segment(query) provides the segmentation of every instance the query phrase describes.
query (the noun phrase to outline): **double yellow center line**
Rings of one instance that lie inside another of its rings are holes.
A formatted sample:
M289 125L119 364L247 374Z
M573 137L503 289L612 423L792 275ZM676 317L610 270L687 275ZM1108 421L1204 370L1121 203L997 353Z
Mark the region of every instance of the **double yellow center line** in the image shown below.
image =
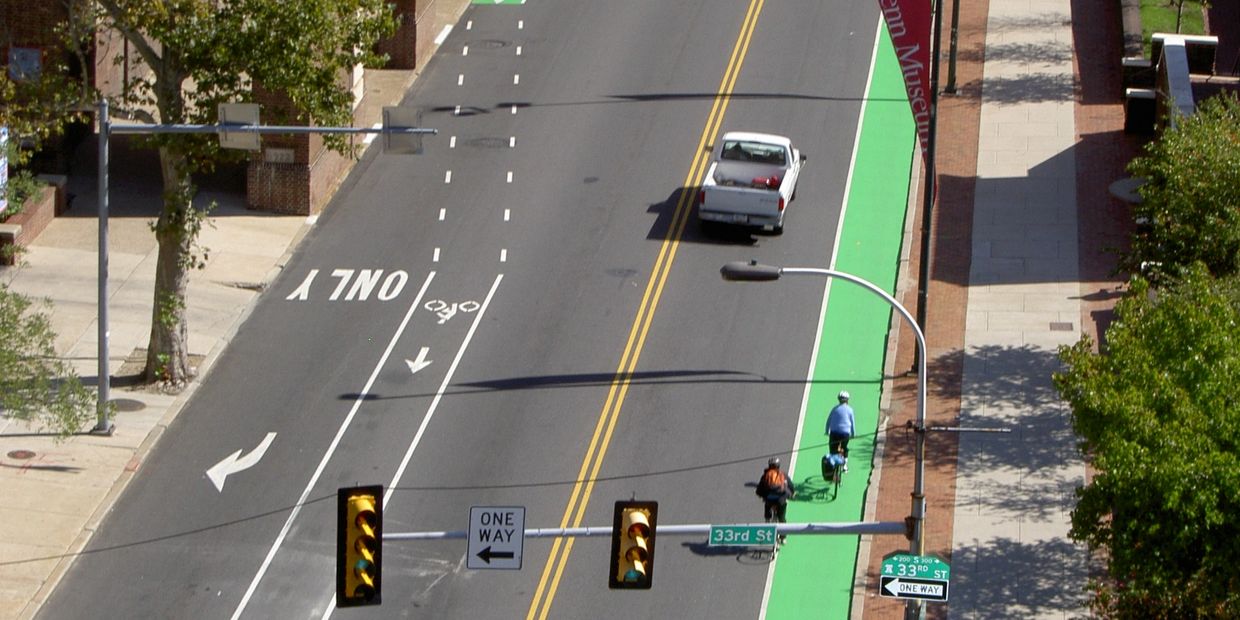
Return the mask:
M711 152L706 146L712 143L718 132L765 0L750 0L746 15L697 147L695 156L685 181L667 233L662 243L616 372L561 520L560 527L579 527L584 517L590 496L620 414L622 406L690 213L696 187L700 185ZM559 583L573 546L573 537L564 539L556 538L527 613L527 620L542 620L547 617Z

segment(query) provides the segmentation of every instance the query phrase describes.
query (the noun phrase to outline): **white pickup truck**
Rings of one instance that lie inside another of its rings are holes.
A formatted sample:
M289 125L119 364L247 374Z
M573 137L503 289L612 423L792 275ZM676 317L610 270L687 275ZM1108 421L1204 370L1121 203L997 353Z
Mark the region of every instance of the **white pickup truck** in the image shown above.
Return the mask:
M716 222L758 227L778 233L782 232L786 205L794 198L797 183L805 158L791 143L789 138L777 135L747 132L730 132L723 135L716 146L712 163L704 178L697 198L698 216L703 223Z

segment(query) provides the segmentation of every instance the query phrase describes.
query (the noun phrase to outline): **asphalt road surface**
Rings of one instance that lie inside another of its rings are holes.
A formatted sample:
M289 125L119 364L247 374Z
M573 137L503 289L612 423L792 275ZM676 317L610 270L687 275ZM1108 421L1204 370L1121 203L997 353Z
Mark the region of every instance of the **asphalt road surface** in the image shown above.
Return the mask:
M710 550L700 538L660 537L653 590L608 591L609 539L526 539L521 570L468 571L464 541L388 542L384 547L382 606L334 611L335 491L343 485L387 485L386 532L464 530L471 506L525 506L527 527L610 524L613 501L633 497L660 501L660 524L759 521L761 508L750 487L768 456L791 447L823 294L820 286L755 287L724 283L717 272L726 261L753 258L774 264L826 265L831 253L879 12L874 2L607 2L600 0L529 0L525 6L470 6L403 103L421 111L421 125L440 129L418 156L368 153L283 273L264 295L205 383L177 419L40 614L43 618L416 617L430 618L607 617L756 618L768 570ZM809 159L782 236L700 232L690 201L707 145L728 129L789 134ZM261 445L261 459L214 482L206 471L239 449L243 459Z

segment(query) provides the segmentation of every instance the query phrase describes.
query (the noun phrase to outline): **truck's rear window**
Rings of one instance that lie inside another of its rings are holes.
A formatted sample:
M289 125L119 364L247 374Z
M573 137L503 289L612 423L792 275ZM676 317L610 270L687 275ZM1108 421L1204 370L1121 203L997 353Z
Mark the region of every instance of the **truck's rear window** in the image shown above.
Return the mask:
M721 159L731 161L746 161L756 163L783 166L787 165L786 153L783 147L777 145L740 141L725 141L721 154Z

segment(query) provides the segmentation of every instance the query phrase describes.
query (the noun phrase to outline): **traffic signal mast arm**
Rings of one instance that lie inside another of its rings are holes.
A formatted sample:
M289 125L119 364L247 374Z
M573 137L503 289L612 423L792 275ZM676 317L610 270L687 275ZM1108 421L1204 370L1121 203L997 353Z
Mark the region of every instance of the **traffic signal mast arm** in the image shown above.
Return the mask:
M780 535L894 535L907 536L906 522L890 522L866 521L862 522L826 522L774 524L762 523L728 524L737 527L766 527L774 525ZM524 537L529 538L578 537L611 537L614 528L610 525L566 528L524 528ZM383 541L438 540L464 539L468 537L468 531L452 531L385 532L382 536ZM657 536L708 535L712 527L720 527L720 524L658 524L654 529Z

